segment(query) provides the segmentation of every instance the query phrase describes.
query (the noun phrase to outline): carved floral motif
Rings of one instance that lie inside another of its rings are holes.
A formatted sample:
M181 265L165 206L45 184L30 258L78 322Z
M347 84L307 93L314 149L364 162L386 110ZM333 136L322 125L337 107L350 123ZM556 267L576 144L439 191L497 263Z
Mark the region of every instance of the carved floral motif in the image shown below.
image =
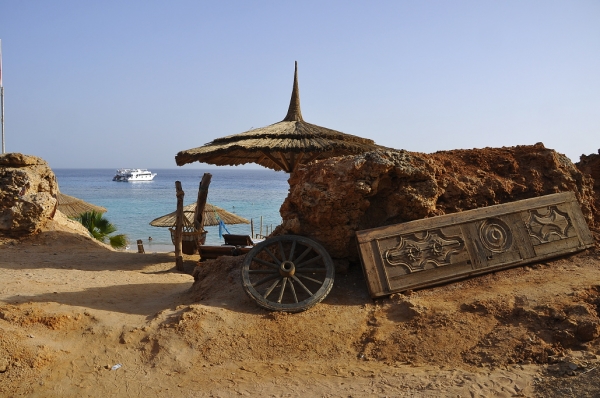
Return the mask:
M571 219L567 213L560 210L555 206L550 206L545 209L545 213L540 214L541 209L529 210L529 216L526 225L529 235L541 243L545 243L568 238L569 229L573 228Z
M428 264L434 267L438 267L451 264L451 256L465 250L464 240L459 236L446 237L439 229L437 230L427 231L398 237L399 241L395 248L388 249L383 252L383 257L389 266L401 266L406 268L410 272L421 271L425 269Z

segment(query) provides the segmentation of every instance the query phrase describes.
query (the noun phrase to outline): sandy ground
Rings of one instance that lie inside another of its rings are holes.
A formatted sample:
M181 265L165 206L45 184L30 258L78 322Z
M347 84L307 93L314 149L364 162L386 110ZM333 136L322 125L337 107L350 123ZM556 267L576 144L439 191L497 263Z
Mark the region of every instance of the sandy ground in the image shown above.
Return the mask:
M224 258L202 264L196 283L190 274L175 272L172 253L141 254L116 252L69 229L64 223L52 223L44 232L22 240L0 239L0 396L145 396L321 396L325 397L402 396L435 397L600 396L600 254L596 249L550 262L498 272L442 286L371 301L360 268L351 268L347 275L338 275L331 293L324 302L301 314L271 313L260 308L244 293L240 281L240 258ZM185 263L190 269L196 265L191 256Z

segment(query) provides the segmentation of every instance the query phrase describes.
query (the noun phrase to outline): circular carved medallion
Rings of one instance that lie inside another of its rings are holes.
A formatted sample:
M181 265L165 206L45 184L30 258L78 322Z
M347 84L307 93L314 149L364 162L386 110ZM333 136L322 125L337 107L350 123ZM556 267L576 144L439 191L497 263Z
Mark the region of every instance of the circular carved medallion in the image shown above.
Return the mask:
M498 219L493 218L484 221L480 226L479 233L482 244L490 251L498 253L508 250L512 245L512 234L507 224Z

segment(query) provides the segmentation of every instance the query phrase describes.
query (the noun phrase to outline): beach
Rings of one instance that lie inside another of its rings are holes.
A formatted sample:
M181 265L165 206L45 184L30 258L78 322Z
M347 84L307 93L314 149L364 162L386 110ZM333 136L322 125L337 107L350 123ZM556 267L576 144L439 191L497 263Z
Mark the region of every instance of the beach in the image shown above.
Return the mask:
M38 234L18 240L3 238L0 243L0 263L3 279L0 295L0 327L2 338L0 349L0 395L9 396L246 396L460 396L464 397L561 396L591 396L584 393L600 379L597 342L582 350L576 347L554 352L538 338L554 313L568 314L595 301L600 293L590 288L588 282L600 279L600 256L593 250L568 258L491 274L444 286L373 301L368 296L362 271L356 267L337 277L335 286L325 301L309 311L298 314L270 313L259 308L243 291L240 281L240 258L225 257L205 265L195 284L192 275L174 272L174 257L168 253L144 254L117 252L75 231L71 221L59 217ZM544 353L555 357L548 365L536 364L535 357ZM186 256L186 265L193 267L196 259ZM537 318L519 317L524 313L537 314Z
M174 169L151 169L158 174L151 182L117 182L111 180L115 173L115 169L56 169L55 172L60 191L108 209L104 216L118 227L117 233L126 233L130 242L128 251L137 251L136 240L141 239L147 252L167 252L174 251L168 228L153 227L149 225L152 220L176 210L175 181L180 180L185 194L184 203L188 204L196 201L200 181L204 173L211 173L212 178L207 202L254 222L256 235L260 232L260 221L263 220L263 235L267 229L281 224L279 209L285 198L289 188L286 174L269 170L235 169L200 169L188 167ZM217 226L207 226L207 244L219 245L224 243ZM225 225L232 234L250 235L251 231L250 224Z
M418 397L485 398L489 397L582 398L600 397L600 80L600 2L266 2L68 2L6 2L0 8L0 398L7 397Z

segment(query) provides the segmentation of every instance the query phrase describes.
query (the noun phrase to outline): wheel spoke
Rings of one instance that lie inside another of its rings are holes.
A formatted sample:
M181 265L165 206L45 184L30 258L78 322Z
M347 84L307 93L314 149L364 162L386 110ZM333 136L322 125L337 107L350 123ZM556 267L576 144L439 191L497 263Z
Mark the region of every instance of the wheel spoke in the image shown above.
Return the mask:
M296 259L293 261L296 263L300 262L312 249L311 247L307 247L305 251Z
M282 301L285 289L288 279L287 277L284 277L282 282L282 286L279 294L278 301L276 302L281 303L281 301Z
M318 256L313 258L304 262L305 263L297 264L296 267L297 269L313 263L321 259L323 257L320 255Z
M255 261L259 263L275 269L279 269L279 265L271 263L267 261L255 257L251 260L254 261Z
M322 284L323 282L310 277L304 275L298 274L298 277L300 277L304 279L309 280L313 282L318 284Z
M279 241L278 244L278 246L280 254L282 261L285 261L286 257L284 251L283 245L281 241Z
M271 280L276 279L281 275L278 274L276 275L272 275L259 280L260 281L255 282L250 285L254 287L259 286Z
M296 245L296 240L293 240L288 259L288 261L292 261L292 260ZM291 281L290 282L291 284Z
M299 268L301 269L296 269L296 273L325 273L328 271L324 268Z
M278 274L278 272L277 270L269 269L259 269L255 270L248 270L248 273L251 274ZM305 271L304 269L303 272Z
M265 248L264 251L266 251L276 263L278 268L281 263L281 261L267 248Z
M289 282L290 288L294 298L296 304L297 302L298 304L298 300L294 285L293 284L293 280L290 279Z
M266 299L271 293L279 282L279 279L278 279L273 282L273 283L267 290L263 296Z
M292 277L310 296L313 296L313 293L297 278L294 274Z

